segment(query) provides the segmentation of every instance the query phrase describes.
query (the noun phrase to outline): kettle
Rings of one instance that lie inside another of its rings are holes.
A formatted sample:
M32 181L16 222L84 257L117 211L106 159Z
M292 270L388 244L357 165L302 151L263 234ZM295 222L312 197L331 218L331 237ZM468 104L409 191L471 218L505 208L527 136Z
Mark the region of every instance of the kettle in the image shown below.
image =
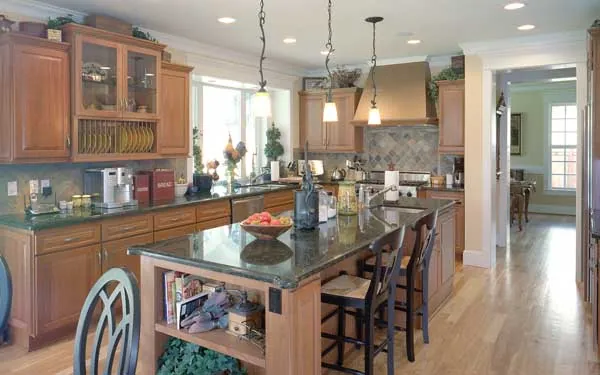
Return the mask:
M334 168L334 169L331 174L331 180L334 181L343 181L346 176L346 172L344 169Z

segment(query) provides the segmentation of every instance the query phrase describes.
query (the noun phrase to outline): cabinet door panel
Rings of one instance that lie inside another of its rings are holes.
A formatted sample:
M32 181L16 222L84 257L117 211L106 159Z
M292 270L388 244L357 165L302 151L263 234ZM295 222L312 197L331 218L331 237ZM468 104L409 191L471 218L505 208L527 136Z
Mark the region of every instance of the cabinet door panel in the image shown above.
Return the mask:
M463 203L457 203L456 206L455 241L455 252L461 254L464 252L465 244L465 209Z
M325 129L322 121L324 104L325 100L324 94L308 94L300 96L300 146L304 147L305 142L308 141L308 145L311 150L323 150L326 148L325 141Z
M441 234L440 232L441 240L441 285L452 279L455 272L455 219L454 215L444 217L441 223Z
M157 242L167 240L173 238L185 236L191 234L195 233L195 224L187 225L175 228L158 231L154 233L154 241Z
M102 245L103 251L103 258L102 267L104 272L113 267L124 267L133 272L139 283L140 277L140 258L141 257L127 254L127 249L132 246L152 243L154 239L153 233L136 236L114 241L107 242Z
M15 91L14 114L15 118L14 151L16 159L55 158L67 159L70 154L67 139L69 132L69 64L67 52L26 45L14 45L14 71Z
M213 219L208 221L202 222L196 224L196 231L200 231L214 228L226 225L229 225L231 222L231 217L227 216L229 217L217 218L219 219Z
M334 95L333 99L336 105L338 116L338 122L327 123L327 132L326 145L328 150L335 151L355 151L354 136L355 132L353 126L350 122L354 116L354 104L352 99L354 94L341 94L337 95Z
M444 153L464 153L464 103L465 101L464 80L444 83L440 83L439 88L439 105L440 109L439 134L439 152Z
M163 154L189 156L189 151L190 128L189 126L189 73L163 69L161 80L161 121L159 125L159 152Z
M123 88L124 98L123 116L127 118L144 119L156 119L160 113L160 104L159 93L161 81L160 67L161 60L161 56L160 52L129 46L125 46L123 50L123 59L125 68L123 70Z
M36 285L36 306L34 310L37 317L37 335L71 325L75 325L86 297L93 284L100 275L101 264L100 245L91 246L38 256L35 259Z

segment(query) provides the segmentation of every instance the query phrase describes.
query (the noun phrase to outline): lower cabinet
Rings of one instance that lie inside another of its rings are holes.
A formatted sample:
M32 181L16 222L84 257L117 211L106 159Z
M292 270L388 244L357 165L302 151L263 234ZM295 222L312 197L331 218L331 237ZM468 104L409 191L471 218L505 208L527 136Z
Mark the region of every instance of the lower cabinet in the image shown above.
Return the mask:
M210 220L197 223L195 227L196 231L198 231L210 229L222 226L231 224L231 219L228 215L227 217L224 217Z
M194 224L190 224L192 225L187 225L175 228L164 230L158 231L154 233L154 242L164 241L173 238L185 236L194 233L196 229Z
M108 269L116 267L123 267L133 272L139 283L140 277L140 260L139 256L128 255L127 250L130 246L152 243L154 239L152 232L147 234L140 235L118 240L106 242L102 244L102 272L106 272Z
M419 198L436 199L441 199L454 200L455 204L454 206L455 218L455 236L454 241L456 254L462 255L465 247L465 216L464 199L465 193L461 191L447 191L425 190L421 190L417 193Z
M42 255L35 257L35 284L36 290L34 294L36 301L34 312L35 316L34 335L40 335L65 328L72 329L77 323L82 306L92 286L101 273L102 263L101 249L99 244L77 249L73 249Z

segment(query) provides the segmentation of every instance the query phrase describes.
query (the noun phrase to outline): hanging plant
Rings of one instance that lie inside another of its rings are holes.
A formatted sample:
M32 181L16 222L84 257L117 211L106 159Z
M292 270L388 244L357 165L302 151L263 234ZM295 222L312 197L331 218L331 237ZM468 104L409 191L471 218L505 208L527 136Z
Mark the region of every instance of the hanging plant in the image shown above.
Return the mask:
M153 37L152 36L149 32L145 32L135 25L132 29L132 36L141 39L150 41L158 44L158 40Z
M460 70L450 67L444 69L439 73L437 75L433 76L427 87L428 95L433 102L437 102L439 93L438 86L436 82L438 81L451 80L455 80L464 79L464 72Z
M272 161L276 161L280 156L284 154L284 150L283 146L280 142L281 137L281 133L279 129L275 126L274 121L271 126L266 133L267 141L265 145L264 152L269 162Z
M165 350L159 359L159 367L157 375L191 375L198 374L215 375L219 374L238 375L246 375L247 371L241 367L239 361L236 359L222 354L176 338L171 338L167 343Z

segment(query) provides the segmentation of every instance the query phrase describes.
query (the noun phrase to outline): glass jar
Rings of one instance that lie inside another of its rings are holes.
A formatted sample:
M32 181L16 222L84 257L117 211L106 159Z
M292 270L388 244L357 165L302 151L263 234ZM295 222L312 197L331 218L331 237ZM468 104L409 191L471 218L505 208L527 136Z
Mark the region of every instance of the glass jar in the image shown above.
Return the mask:
M337 210L339 215L356 215L358 212L358 205L355 188L355 181L340 181L338 189L338 195Z
M73 208L80 208L82 204L82 196L80 195L73 195L72 198Z
M82 207L87 209L91 208L91 195L82 195L81 200L81 205Z
M328 221L328 211L330 199L327 193L324 189L320 189L319 192L319 223L323 223Z

